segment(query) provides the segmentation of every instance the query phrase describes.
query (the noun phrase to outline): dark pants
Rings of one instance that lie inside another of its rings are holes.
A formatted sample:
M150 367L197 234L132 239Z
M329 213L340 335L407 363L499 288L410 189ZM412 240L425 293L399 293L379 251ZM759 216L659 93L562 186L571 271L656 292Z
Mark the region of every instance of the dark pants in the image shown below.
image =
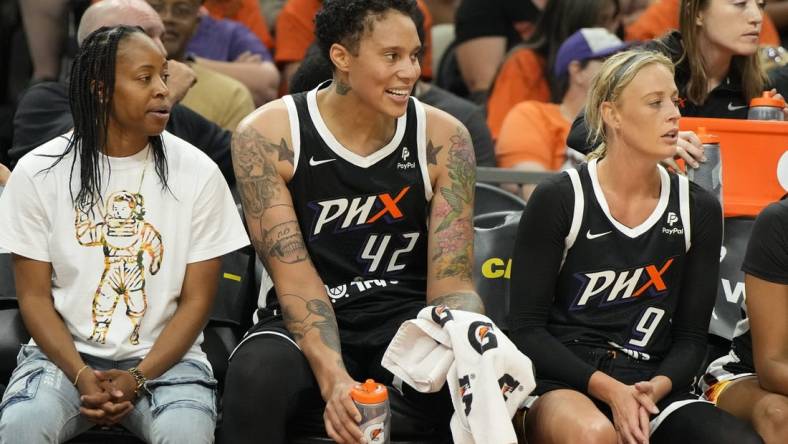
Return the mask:
M326 436L323 420L324 405L317 382L303 353L285 337L290 337L280 318L262 320L249 333L258 333L241 344L231 358L226 376L223 404L222 442L236 444L264 442L274 444L285 443L297 436ZM403 394L391 387L393 375L379 365L386 348L361 350L343 346L343 359L350 375L358 382L370 378L389 386L389 395L392 411L392 435L394 439L405 439L423 436L440 439L449 436L449 421L453 411L449 394L446 388L435 394L422 394L403 384Z

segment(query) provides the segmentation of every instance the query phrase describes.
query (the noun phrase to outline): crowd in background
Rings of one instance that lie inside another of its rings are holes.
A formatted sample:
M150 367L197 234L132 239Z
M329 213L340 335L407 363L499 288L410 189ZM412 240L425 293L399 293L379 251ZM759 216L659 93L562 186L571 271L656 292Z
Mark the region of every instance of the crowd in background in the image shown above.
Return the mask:
M602 59L613 52L605 48L662 41L676 63L682 62L685 69L676 74L680 87L694 84L682 96L691 100L682 115L743 118L721 114L709 103L723 80L738 76L738 68L727 69L731 61L710 60L720 46L725 47L726 17L715 17L711 34L695 34L685 60L681 38L694 24L682 24L678 0L542 0L536 1L498 0L419 0L424 50L421 61L422 79L412 94L454 115L470 129L479 165L553 172L576 164L581 157L565 143L572 120L583 108L588 85ZM330 67L308 48L314 43L314 16L321 7L321 0L148 0L148 12L127 4L130 14L139 14L150 37L159 38L171 62L170 87L175 91L174 100L218 127L232 132L243 117L259 106L289 92L311 88L330 77ZM0 181L25 152L68 129L68 122L50 125L47 100L64 100L71 57L82 37L76 33L84 11L94 0L43 0L19 2L4 0L0 34L10 43L0 50L0 59L5 59L0 79ZM786 55L780 44L788 35L788 1L734 3L736 7L764 9L763 18L751 25L759 30L759 57L770 84L779 93L786 89ZM716 77L700 88L696 65ZM740 99L747 102L754 93L748 88ZM54 88L62 94L40 94ZM206 137L215 139L218 129Z

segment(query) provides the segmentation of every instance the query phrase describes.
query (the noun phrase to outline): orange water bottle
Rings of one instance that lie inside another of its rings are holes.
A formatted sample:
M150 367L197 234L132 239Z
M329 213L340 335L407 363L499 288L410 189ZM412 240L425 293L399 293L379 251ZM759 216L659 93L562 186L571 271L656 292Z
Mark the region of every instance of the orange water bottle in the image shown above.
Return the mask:
M386 387L382 384L376 383L373 379L368 379L362 384L356 385L351 391L351 396L362 417L360 424L360 428L367 444L388 444L390 441L390 429L391 415L389 405L388 395Z

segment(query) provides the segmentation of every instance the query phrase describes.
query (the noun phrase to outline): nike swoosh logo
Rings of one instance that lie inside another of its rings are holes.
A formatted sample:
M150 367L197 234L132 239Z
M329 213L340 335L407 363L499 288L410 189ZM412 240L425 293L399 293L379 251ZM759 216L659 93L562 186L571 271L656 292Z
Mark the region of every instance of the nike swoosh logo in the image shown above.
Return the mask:
M612 231L610 231L602 233L597 234L593 234L588 230L586 235L587 239L592 240L606 235L612 233Z
M730 101L728 105L728 110L730 111L734 111L742 109L747 107L747 105L738 106L734 106Z
M309 165L312 166L317 166L326 163L331 162L336 160L335 158L320 160L315 160L312 156L309 161Z

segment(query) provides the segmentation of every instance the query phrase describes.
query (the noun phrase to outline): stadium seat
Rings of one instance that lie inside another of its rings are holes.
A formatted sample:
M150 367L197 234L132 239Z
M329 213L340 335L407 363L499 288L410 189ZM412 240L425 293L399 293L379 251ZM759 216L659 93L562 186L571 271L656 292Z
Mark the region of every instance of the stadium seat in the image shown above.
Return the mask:
M484 303L487 315L503 332L508 330L507 318L509 306L509 287L511 267L511 259L516 238L517 230L523 211L501 211L487 214L482 214L474 218L474 254L475 258L474 279L477 291Z
M521 211L525 209L526 203L524 200L513 194L496 186L477 181L475 191L474 215L477 216L490 213L504 211Z
M732 339L736 323L742 318L741 305L744 299L744 274L741 268L754 221L751 217L729 217L724 220L724 238L720 266L720 278L714 310L709 329L709 333L713 334L728 340Z

